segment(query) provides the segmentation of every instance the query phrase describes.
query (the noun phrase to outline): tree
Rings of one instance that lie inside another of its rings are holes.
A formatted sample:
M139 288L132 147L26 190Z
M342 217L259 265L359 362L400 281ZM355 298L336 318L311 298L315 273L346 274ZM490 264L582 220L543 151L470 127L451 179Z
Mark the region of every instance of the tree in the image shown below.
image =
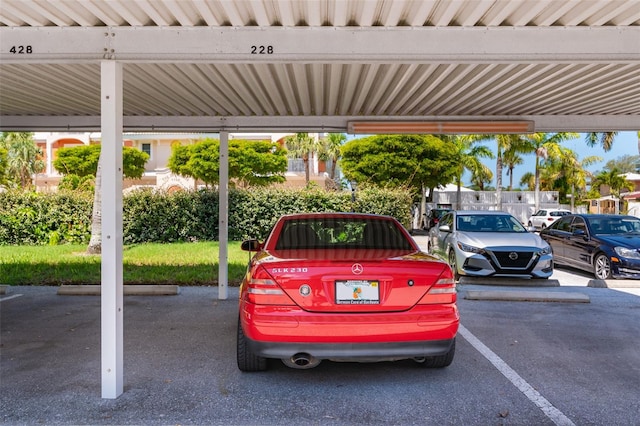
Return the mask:
M41 149L36 145L33 139L33 133L27 132L11 132L0 135L0 148L4 148L7 152L6 157L6 175L10 181L22 188L29 187L33 183L32 176L41 172L45 169L45 164L42 158L43 156Z
M456 199L456 209L460 209L461 191L461 187L462 177L465 170L471 172L471 178L472 182L476 182L483 186L487 176L492 177L491 171L480 160L480 158L493 158L493 154L487 146L477 144L485 138L483 136L473 135L439 135L438 137L442 140L453 145L459 158L456 164L456 173L455 180L457 188Z
M7 182L8 158L8 151L4 148L0 147L0 185L5 185Z
M618 132L592 132L586 134L585 139L588 146L592 147L596 145L600 145L605 152L610 151L616 136L617 136Z
M101 152L101 144L87 145L65 148L60 148L57 153L57 157L53 162L54 168L60 173L64 175L76 175L80 177L91 176L96 176ZM144 167L149 158L148 154L134 148L128 147L123 147L123 175L128 178L140 178L144 172Z
M622 173L637 173L640 168L640 155L624 155L613 160L609 160L605 165L604 168L608 170L617 169Z
M346 142L347 136L342 133L329 133L326 138L321 141L319 152L319 158L323 160L331 160L331 166L329 172L329 177L334 183L334 188L340 188L339 184L337 183L336 168L341 155L341 147Z
M369 183L381 186L407 186L419 191L426 187L431 189L452 182L456 175L459 158L456 147L431 135L376 135L352 140L343 145L341 152L342 156L340 164L346 178L361 183Z
M623 174L619 170L614 168L615 169L602 171L598 173L592 183L592 187L598 188L602 186L606 186L610 189L610 194L617 198L620 198L620 194L622 189L632 190L634 186L632 182L626 180Z
M229 177L237 179L242 187L257 186L267 186L273 183L280 183L286 180L284 175L287 169L287 152L279 145L269 141L234 140L230 142L229 151Z
M90 254L101 254L101 215L102 173L100 165L102 161L101 145L83 145L78 147L62 148L58 150L58 157L53 163L54 168L64 175L73 175L84 177L91 175L95 176L94 199L93 204L91 234L90 241L86 252ZM149 155L132 147L123 147L123 176L136 179L143 176L145 163L149 160Z
M291 158L302 158L304 164L305 174L305 182L308 184L310 180L310 172L309 163L310 155L318 151L318 143L314 138L310 137L308 133L297 133L293 136L289 136L285 138L285 144Z
M519 184L522 188L523 185L529 191L533 191L535 188L535 176L532 172L527 172L522 175Z
M562 200L566 199L568 194L570 194L571 208L573 212L577 189L580 194L585 194L586 190L587 178L592 174L585 168L601 160L599 156L591 156L587 157L582 160L578 160L578 155L570 149L558 145L557 156L549 157L542 165L542 172L544 180L541 175L541 182L545 181L548 190L558 190Z
M189 151L190 155L186 165L185 170L189 171L191 177L197 180L201 180L208 185L212 185L219 182L219 169L220 163L219 140L205 139L191 146Z
M528 134L523 137L526 144L525 152L530 152L535 153L535 186L534 190L535 210L539 210L540 176L540 158L546 159L550 157L555 158L560 158L560 153L559 148L561 142L578 137L577 133L562 132L556 133L539 133Z
M503 164L507 166L507 176L509 176L509 185L508 190L511 191L513 190L513 173L515 166L523 164L523 160L518 151L519 151L518 147L512 147L504 152L503 160Z
M500 134L494 136L497 145L496 154L496 187L497 209L502 211L502 200L501 196L502 186L502 177L504 161L504 153L512 150L515 152L523 152L524 146L526 144L525 139L525 135L511 134Z
M238 184L245 187L252 186L264 186L284 181L287 168L286 150L275 143L268 141L238 140L232 140L229 145L229 178L237 180ZM173 173L203 181L208 185L219 183L220 141L212 139L205 139L192 145L182 146L178 144L172 146L172 153L167 164Z

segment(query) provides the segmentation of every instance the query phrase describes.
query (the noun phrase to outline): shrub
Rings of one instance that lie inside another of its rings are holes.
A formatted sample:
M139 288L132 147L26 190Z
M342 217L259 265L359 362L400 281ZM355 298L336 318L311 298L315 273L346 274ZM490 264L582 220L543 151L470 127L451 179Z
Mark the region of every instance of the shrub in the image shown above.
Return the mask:
M27 244L74 243L88 244L92 203L92 195L87 193L62 191L58 193L50 194L16 191L0 192L0 244L6 245Z
M383 214L395 217L408 227L410 222L411 193L407 190L401 189L364 188L356 193L356 201L352 203L352 194L348 192L329 192L313 187L305 189L290 189L256 188L245 190L234 189L229 192L229 239L236 241L249 238L264 239L276 220L282 215L301 212L350 211ZM214 190L184 191L169 193L147 190L132 191L123 198L123 238L125 244L152 242L170 243L184 241L218 240L219 194ZM90 238L92 194L84 191L63 191L53 194L8 191L0 194L0 244L7 245L28 244L37 245L73 243L87 244Z

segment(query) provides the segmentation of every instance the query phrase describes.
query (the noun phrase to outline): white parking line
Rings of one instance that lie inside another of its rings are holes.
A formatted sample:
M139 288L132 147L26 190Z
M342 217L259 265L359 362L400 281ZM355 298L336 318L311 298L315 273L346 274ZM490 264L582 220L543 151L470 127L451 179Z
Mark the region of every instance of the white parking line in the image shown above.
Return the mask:
M0 298L0 302L6 301L12 299L23 296L22 294L17 294L3 298Z
M464 338L490 362L515 386L531 401L541 409L549 419L559 426L575 426L575 424L559 410L548 401L537 391L529 384L514 370L510 367L497 355L463 326L459 325L459 332Z

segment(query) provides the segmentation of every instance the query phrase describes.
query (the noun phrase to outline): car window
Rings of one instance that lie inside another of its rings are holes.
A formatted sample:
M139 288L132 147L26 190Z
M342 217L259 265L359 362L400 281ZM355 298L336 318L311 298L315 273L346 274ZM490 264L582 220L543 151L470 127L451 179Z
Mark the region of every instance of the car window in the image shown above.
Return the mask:
M570 228L570 232L576 232L577 230L581 230L586 233L587 231L586 225L584 220L580 217L575 217L573 222L571 224Z
M570 232L571 227L572 217L570 217L564 216L556 221L552 226L551 224L551 228L554 229L561 231Z
M448 213L444 216L443 216L439 223L439 226L448 225L451 229L453 222L453 213Z
M296 219L285 222L276 243L276 250L299 249L324 249L347 248L388 249L414 250L404 234L393 221L387 220L351 218L315 218L313 219Z

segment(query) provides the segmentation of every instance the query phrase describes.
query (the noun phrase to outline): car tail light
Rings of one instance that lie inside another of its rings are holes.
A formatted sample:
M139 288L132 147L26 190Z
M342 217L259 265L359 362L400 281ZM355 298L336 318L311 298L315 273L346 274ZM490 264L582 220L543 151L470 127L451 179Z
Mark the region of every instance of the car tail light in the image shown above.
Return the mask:
M455 303L457 296L456 283L450 268L445 268L445 271L432 287L428 291L426 295L420 300L419 304L446 304Z
M552 217L548 217L547 220L549 221L553 221L556 219Z
M255 271L248 282L244 299L253 304L270 305L295 305L289 297L278 285L276 282L268 273L264 268L260 266Z

